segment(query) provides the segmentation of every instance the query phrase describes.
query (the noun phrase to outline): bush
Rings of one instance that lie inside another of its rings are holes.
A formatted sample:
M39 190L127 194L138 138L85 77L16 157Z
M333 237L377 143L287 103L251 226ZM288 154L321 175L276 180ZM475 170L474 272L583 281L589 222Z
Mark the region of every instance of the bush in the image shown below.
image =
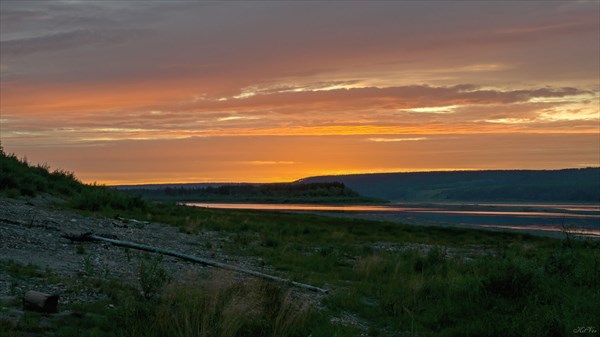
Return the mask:
M109 210L147 210L147 202L139 196L132 196L104 186L90 185L83 184L76 178L72 172L61 170L49 171L48 165L31 166L25 159L19 159L14 155L6 155L0 147L0 194L10 197L26 196L33 197L40 193L45 193L67 199L70 206L82 210L94 211Z
M517 258L504 258L497 261L492 261L488 266L489 270L483 282L484 289L490 294L507 298L518 298L535 291L536 279L538 275L538 271L534 265L529 261Z
M91 185L84 189L79 193L70 198L70 205L75 208L82 210L92 211L113 210L126 210L128 211L143 210L147 209L147 204L144 199L138 196L133 196L102 186Z
M157 255L153 257L149 256L149 254L144 254L140 259L138 270L139 281L143 296L147 299L150 299L156 296L170 278L167 272L162 266L163 259L162 255Z
M163 295L154 307L139 307L135 310L128 308L124 314L125 327L124 336L159 336L163 337L212 336L230 337L237 336L267 336L288 337L309 335L308 324L311 317L310 302L294 295L290 292L285 292L279 286L254 279L241 280L234 278L232 274L225 272L216 272L209 281L196 280L192 283L172 283L165 288Z
M550 274L558 275L561 279L565 280L570 278L573 274L574 269L576 265L575 254L570 250L559 250L551 253L546 260L546 263L544 267L546 272Z

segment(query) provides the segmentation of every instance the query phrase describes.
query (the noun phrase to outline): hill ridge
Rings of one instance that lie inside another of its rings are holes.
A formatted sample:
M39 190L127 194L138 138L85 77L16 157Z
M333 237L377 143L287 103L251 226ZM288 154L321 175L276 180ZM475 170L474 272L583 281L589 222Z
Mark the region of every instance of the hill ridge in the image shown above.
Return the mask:
M316 176L300 179L295 183L334 182L340 182L359 193L366 196L398 201L438 201L442 200L459 201L559 201L582 202L600 202L600 167L587 167L585 168L572 168L553 170L530 170L526 169L510 170L448 171L370 173L342 175L330 175Z

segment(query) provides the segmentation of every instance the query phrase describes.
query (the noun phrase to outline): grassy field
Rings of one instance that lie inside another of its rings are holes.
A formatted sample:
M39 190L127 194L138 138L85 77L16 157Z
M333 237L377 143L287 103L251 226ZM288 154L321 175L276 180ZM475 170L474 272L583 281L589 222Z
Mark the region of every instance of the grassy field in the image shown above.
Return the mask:
M106 295L106 302L72 304L71 308L87 315L63 317L42 330L39 315L30 313L15 329L5 322L0 323L2 336L26 336L42 331L55 336L383 336L596 336L600 327L600 246L597 241L576 240L570 237L560 240L525 235L460 229L409 226L393 223L323 217L313 215L255 211L202 209L166 203L154 204L98 186L84 186L73 180L71 175L59 172L55 178L43 168L24 169L24 163L3 154L1 191L16 197L38 193L51 193L67 200L64 206L81 212L111 217L124 217L163 223L190 234L209 230L218 232L227 238L218 247L231 256L250 256L272 274L330 289L330 293L322 296L298 293L284 286L247 278L240 280L228 273L215 272L199 285L170 279L165 273L159 258L140 257L137 285L97 275L88 275L80 280L39 272L32 266L4 263L0 268L3 272L20 277L73 284L74 291L91 288ZM42 182L24 191L5 182L30 174L39 175ZM5 166L5 160L21 170ZM76 187L61 190L66 183ZM207 249L216 243L203 242ZM60 182L53 186L52 178Z
M400 334L419 336L566 336L579 326L599 326L600 293L600 247L597 242L547 239L514 234L442 228L402 226L398 224L281 213L198 209L182 206L162 205L146 215L145 219L171 224L188 233L211 230L227 233L231 239L222 247L230 254L258 257L285 277L331 289L331 294L325 297L321 320L310 325L312 336L346 336L363 334L360 324L347 326L332 324L324 318L348 315L363 323L368 335L394 336Z

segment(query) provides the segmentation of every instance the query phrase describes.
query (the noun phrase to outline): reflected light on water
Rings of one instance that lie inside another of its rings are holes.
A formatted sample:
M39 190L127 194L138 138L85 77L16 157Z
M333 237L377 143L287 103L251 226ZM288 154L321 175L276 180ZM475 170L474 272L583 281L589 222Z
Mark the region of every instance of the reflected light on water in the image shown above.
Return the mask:
M553 212L546 212L537 210L525 211L496 210L498 211L451 210L429 207L407 207L372 205L325 205L303 204L268 204L246 203L185 203L185 205L199 207L226 209L270 210L291 211L327 211L350 212L406 212L423 213L442 214L496 216L543 217L585 218L596 218L600 219L600 215L592 214L580 214ZM516 204L506 205L501 206L525 206ZM559 205L543 205L544 207L557 206ZM497 205L495 204L485 204L485 206ZM583 210L588 211L589 209L584 206ZM527 205L530 206L543 206L541 205ZM449 205L447 204L438 204L441 205Z
M557 225L557 221L563 221L568 218L577 223L576 227L567 229L567 232L577 235L600 238L600 214L590 214L599 206L591 205L574 205L514 204L468 204L430 203L426 204L410 203L396 203L388 205L331 205L297 204L219 203L183 203L189 206L223 209L235 209L281 211L334 212L339 214L343 213L354 214L358 216L379 216L384 215L389 220L388 216L395 220L404 219L408 213L413 222L419 214L418 223L423 220L427 220L429 216L435 216L438 222L440 217L448 216L441 222L447 225L466 225L476 228L489 228L530 231L541 231L549 233L557 233L566 231L563 227ZM491 224L490 221L506 221L506 224ZM480 211L476 208L496 207L492 210L486 209ZM470 206L471 210L455 209ZM587 214L573 213L576 209ZM518 212L510 208L518 207Z
M369 212L373 211L384 212L391 212L404 211L406 212L427 211L427 208L411 208L367 205L324 205L302 204L277 204L227 203L185 203L185 205L199 207L227 209L269 210L296 211L332 211L355 212Z

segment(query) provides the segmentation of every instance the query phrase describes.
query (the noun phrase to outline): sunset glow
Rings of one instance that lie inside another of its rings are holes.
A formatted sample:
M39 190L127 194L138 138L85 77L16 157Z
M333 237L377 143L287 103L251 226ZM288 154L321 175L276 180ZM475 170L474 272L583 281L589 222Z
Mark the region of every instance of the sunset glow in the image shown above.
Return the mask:
M600 166L600 2L595 1L445 2L150 2L2 1L0 5L0 137L5 150L52 167L73 170L83 181L116 184L236 181L262 182L289 181L313 175L428 170L513 169L547 169Z

